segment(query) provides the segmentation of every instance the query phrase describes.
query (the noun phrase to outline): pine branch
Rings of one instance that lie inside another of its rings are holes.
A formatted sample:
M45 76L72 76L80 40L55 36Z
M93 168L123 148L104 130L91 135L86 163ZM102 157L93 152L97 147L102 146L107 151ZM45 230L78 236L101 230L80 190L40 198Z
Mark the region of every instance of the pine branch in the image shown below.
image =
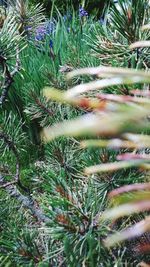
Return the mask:
M34 93L33 91L32 96L34 98L35 102L39 108L49 115L51 116L55 115L54 114L50 109L46 107L47 106L43 104L41 100L37 97L36 96Z
M22 194L20 192L16 187L16 185L12 183L5 183L4 178L4 177L0 175L0 184L3 184L4 182L3 188L5 188L6 192L12 197L16 198L20 203L21 201L22 206L28 208L31 212L34 217L40 222L44 222L46 223L50 222L50 220L43 212L38 206L31 196L30 195L26 196L25 196Z

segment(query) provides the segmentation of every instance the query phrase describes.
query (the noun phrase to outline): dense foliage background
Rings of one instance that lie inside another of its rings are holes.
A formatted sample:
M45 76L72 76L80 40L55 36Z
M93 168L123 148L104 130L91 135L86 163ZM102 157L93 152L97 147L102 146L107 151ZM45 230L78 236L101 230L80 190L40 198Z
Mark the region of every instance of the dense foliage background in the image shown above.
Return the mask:
M105 7L112 1L108 0L103 1L101 0L95 0L97 1L91 0L82 1L78 0L66 0L62 1L58 0L52 1L54 0L40 0L36 1L34 0L30 0L31 3L37 4L37 2L44 5L45 8L47 13L50 14L51 9L54 3L60 11L66 11L72 7L74 8L74 10L78 11L80 5L82 4L87 11L91 14L98 17L98 16L102 15L103 11L104 11L104 7Z
M148 215L149 207L149 113L149 27L144 32L141 27L149 23L149 0L119 0L117 5L112 1L42 1L46 9L35 1L10 1L11 8L6 10L0 9L0 116L0 253L0 266L58 266L71 267L84 266L88 267L113 266L145 266L150 263L149 251L150 247L149 227L145 227L139 236L141 224L137 231L124 232L127 237L136 232L128 241L121 234L117 240L116 233L141 221ZM146 190L138 195L128 187L129 195L122 195L114 200L115 211L108 210L108 214L103 212L113 206L108 197L111 191L126 185L137 185L146 184ZM86 143L89 137L95 136L96 140ZM131 47L131 44L139 40L144 42ZM71 71L81 68L87 68L76 73ZM108 239L110 234L115 234L112 238ZM115 245L123 239L124 243ZM128 206L119 207L127 202ZM94 164L97 170L91 169ZM97 68L104 65L105 69ZM136 98L135 91L140 96ZM81 116L81 120L74 120ZM140 200L147 201L141 204Z

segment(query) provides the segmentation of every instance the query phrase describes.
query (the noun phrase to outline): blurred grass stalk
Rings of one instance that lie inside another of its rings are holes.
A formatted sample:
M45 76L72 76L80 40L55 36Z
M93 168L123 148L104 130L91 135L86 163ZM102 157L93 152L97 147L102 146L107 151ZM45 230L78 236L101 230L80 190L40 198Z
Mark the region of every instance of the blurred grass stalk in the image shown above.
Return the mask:
M149 71L131 69L107 67L98 67L96 68L86 68L70 72L66 77L70 79L76 76L87 75L93 75L97 80L91 82L78 85L64 92L51 88L44 88L44 96L49 100L76 106L86 110L88 113L70 121L66 121L55 124L53 126L43 129L42 134L42 138L47 142L64 135L78 137L84 136L89 137L94 136L98 139L94 140L88 139L81 142L81 148L96 147L103 147L114 149L126 148L130 149L131 153L122 154L116 157L119 161L97 165L86 168L85 173L89 175L104 172L114 172L119 170L133 167L145 169L149 167L150 160L149 155L137 153L139 148L148 148L150 144L149 129L150 131L149 120L150 101L148 97L141 97L133 94L125 96L121 96L104 94L103 89L117 85L150 84L150 76ZM124 202L119 201L122 197L119 197L113 201L117 206L107 210L101 216L100 220L118 220L118 218L150 210L150 190L145 191L140 195L140 187L138 192L134 192L130 202L130 198L127 193L123 198ZM119 242L142 234L150 230L150 217L147 217L146 219L123 231L112 235L106 238L105 243L108 247L112 246ZM131 45L129 49L134 49L140 47L150 46L150 41L140 41ZM109 139L103 139L104 137ZM91 98L92 91L93 93Z

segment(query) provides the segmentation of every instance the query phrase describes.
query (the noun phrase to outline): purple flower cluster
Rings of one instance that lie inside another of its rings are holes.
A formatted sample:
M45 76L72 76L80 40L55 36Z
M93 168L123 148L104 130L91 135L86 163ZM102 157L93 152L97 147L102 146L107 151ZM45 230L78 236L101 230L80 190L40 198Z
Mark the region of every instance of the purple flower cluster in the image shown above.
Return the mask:
M25 26L24 29L25 34L27 35L28 39L31 39L32 37L32 27L30 26Z
M79 10L79 16L82 17L88 17L88 12L82 7L80 7Z
M54 32L56 27L56 23L53 21L49 21L44 24L38 27L37 28L35 34L35 40L38 41L42 41L47 37L45 36L50 35Z
M30 26L25 26L25 31L30 31L28 32L32 31L32 27Z
M40 26L36 29L35 38L36 41L40 41L44 40L46 33L46 29L44 25L42 26Z

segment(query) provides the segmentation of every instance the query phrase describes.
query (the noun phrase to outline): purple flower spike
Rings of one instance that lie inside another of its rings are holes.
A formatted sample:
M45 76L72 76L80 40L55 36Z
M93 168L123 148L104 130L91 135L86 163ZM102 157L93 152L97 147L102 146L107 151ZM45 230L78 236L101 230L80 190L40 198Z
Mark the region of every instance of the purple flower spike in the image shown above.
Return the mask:
M46 32L48 35L53 33L54 32L56 27L56 23L54 21L50 21L46 24L45 29L46 27Z
M79 10L79 16L82 17L88 17L88 12L86 10L85 11L83 7L80 7Z
M49 47L53 49L53 41L50 39L49 43Z

